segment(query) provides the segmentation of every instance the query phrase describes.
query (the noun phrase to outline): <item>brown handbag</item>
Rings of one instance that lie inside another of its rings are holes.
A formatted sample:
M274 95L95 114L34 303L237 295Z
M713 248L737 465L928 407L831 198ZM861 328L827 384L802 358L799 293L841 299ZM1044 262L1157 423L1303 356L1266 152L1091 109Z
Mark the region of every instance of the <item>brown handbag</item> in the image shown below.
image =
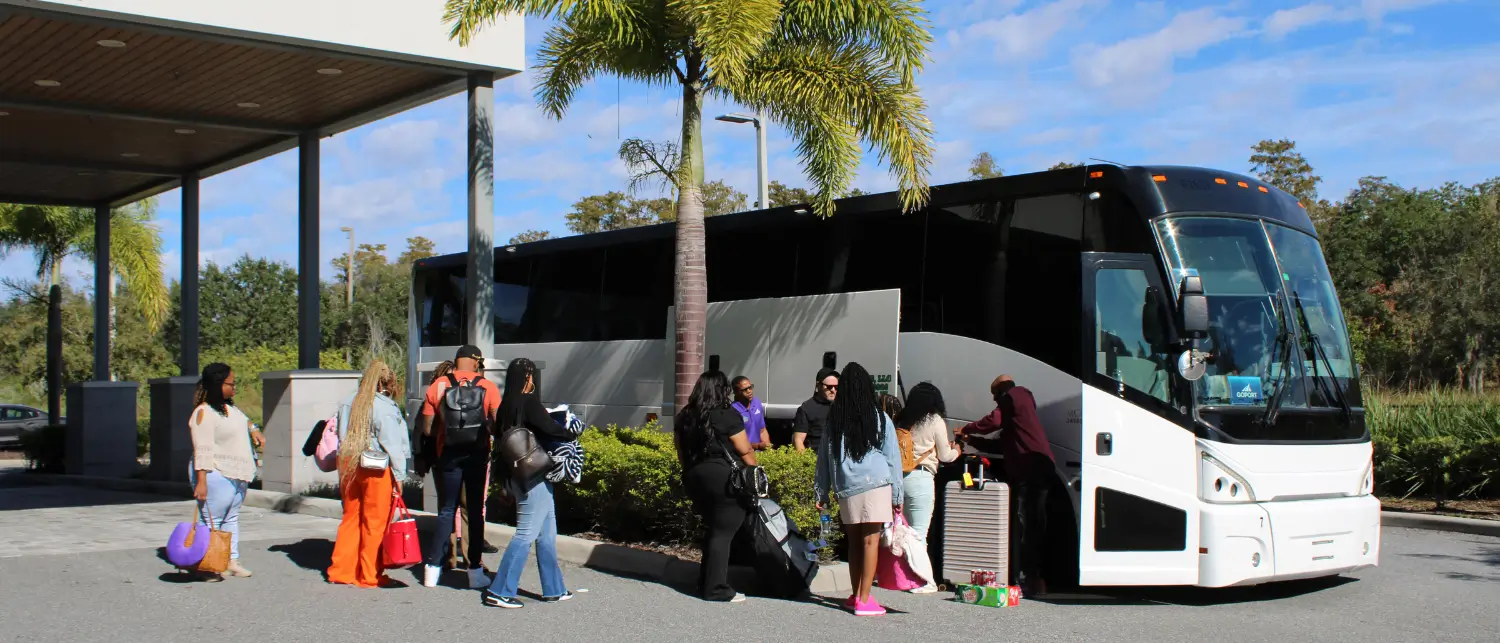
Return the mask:
M198 572L211 573L222 573L227 570L231 556L232 535L228 532L221 529L215 529L212 525L212 515L205 502L204 510L208 517L206 524L208 525L210 542L203 558L193 569ZM184 547L191 547L194 537L194 532L190 531L184 543ZM222 519L220 527L224 526Z

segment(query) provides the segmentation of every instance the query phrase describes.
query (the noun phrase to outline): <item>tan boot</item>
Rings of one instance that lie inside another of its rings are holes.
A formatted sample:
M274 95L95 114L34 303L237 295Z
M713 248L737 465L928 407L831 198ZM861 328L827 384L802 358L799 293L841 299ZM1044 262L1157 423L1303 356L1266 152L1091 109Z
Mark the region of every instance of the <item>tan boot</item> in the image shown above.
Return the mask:
M240 564L238 559L232 559L229 564L226 571L229 574L236 577L252 577L252 572L240 565Z

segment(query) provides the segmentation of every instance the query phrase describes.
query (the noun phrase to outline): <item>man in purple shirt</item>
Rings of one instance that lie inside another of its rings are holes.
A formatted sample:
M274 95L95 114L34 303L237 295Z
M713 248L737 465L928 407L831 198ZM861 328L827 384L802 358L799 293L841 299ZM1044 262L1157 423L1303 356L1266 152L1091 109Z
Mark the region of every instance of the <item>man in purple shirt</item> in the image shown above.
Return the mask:
M740 413L745 427L747 439L756 450L769 450L772 446L766 426L763 403L753 396L754 386L747 376L738 376L732 382L735 400L733 404L734 409Z

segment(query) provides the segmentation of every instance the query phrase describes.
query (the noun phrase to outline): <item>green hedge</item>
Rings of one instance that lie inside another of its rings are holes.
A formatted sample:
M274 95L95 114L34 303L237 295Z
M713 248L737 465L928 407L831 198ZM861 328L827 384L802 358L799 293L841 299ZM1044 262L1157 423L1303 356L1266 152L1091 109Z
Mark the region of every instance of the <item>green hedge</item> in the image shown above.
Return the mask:
M1484 398L1438 394L1433 394L1392 404L1374 396L1367 405L1367 419L1373 438L1377 494L1404 497L1416 495L1434 498L1439 502L1461 498L1491 498L1500 496L1500 401Z
M680 469L671 435L652 423L640 428L611 426L589 429L579 438L586 454L581 483L556 485L560 528L570 532L592 531L613 541L698 546L701 524L682 486ZM799 453L789 447L757 453L757 457L769 477L771 495L811 541L820 522L812 491L816 458L811 451ZM824 558L832 558L832 545L823 552Z
M65 465L66 427L62 425L50 425L40 429L20 434L23 454L31 470L48 473L63 473Z

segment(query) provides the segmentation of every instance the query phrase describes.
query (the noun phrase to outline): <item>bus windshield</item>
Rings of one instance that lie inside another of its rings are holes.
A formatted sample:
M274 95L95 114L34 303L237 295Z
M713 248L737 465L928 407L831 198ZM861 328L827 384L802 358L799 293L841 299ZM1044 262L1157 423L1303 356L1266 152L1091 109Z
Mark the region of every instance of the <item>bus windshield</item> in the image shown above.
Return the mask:
M1222 217L1185 216L1160 220L1155 224L1175 291L1184 276L1200 276L1209 305L1210 331L1202 349L1210 355L1206 374L1193 384L1198 406L1264 407L1280 387L1285 387L1278 405L1282 409L1307 406L1300 366L1302 351L1296 349L1298 337L1297 320L1286 307L1284 278L1265 227L1260 221ZM1304 295L1304 307L1310 303Z

